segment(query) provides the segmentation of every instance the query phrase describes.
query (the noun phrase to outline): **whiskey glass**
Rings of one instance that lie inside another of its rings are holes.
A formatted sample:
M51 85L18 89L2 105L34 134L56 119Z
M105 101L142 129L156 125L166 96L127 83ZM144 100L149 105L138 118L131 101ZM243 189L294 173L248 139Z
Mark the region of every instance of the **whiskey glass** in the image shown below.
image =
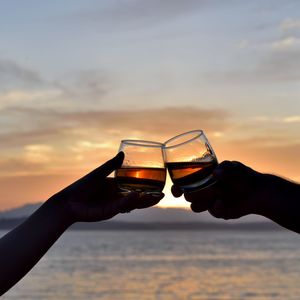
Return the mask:
M162 148L163 144L157 142L141 140L122 140L120 146L119 151L124 151L125 157L122 166L115 171L115 176L119 190L125 193L133 191L149 194L156 194L161 193L164 187L166 179L166 170L163 158Z
M166 141L163 146L163 150L164 160L170 176L173 183L185 192L200 190L215 183L212 173L218 164L217 158L207 138L202 130L193 130L176 136Z

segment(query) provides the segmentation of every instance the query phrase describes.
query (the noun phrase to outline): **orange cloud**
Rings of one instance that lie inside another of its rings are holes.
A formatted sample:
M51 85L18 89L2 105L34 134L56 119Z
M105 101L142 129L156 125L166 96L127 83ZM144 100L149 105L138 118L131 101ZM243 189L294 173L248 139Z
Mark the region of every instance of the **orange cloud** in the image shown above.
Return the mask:
M39 201L45 199L63 187L96 167L114 155L117 151L121 139L134 138L163 141L176 134L196 128L200 128L205 130L213 146L220 161L225 159L239 160L260 171L274 173L297 180L300 179L300 167L297 158L300 148L299 140L289 137L271 135L269 129L262 124L251 131L251 124L241 124L224 110L207 110L196 107L171 107L157 109L126 111L121 110L73 112L41 111L37 109L17 109L16 112L28 120L32 120L28 127L26 123L22 129L18 131L13 130L0 133L1 158L0 163L0 209L6 208L28 202ZM173 201L169 192L165 205L169 205Z

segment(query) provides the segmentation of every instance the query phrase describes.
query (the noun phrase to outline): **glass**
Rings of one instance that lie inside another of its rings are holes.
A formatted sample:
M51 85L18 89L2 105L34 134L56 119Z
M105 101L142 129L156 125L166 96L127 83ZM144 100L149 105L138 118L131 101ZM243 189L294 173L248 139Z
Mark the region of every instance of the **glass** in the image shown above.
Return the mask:
M138 140L122 140L120 146L119 151L124 151L125 157L122 166L115 171L115 176L119 189L123 192L128 192L133 191L153 194L162 192L166 179L166 169L164 163L162 149L163 144L157 142Z
M173 183L185 191L200 190L216 182L212 175L213 171L218 164L216 156L208 140L202 130L194 130L176 136L165 142L163 148L164 160Z

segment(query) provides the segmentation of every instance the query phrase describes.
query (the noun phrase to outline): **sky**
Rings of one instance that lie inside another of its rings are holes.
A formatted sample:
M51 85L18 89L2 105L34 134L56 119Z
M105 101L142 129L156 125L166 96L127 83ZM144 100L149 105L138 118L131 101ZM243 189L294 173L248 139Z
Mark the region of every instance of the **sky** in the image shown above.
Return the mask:
M115 155L121 139L148 139L162 142L177 134L194 129L203 129L211 143L219 160L238 160L262 172L275 174L300 182L300 1L286 0L223 1L209 0L116 0L28 1L5 0L0 3L0 211L23 204L44 201L54 193ZM174 199L168 192L171 184L169 178L165 190L166 196L160 206L188 206L183 199Z

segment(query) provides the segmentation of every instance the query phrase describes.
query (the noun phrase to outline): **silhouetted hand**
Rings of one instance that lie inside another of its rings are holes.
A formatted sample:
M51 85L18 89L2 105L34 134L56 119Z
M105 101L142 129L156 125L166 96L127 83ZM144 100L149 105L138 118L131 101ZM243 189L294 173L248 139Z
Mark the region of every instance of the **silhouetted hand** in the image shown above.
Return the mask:
M107 178L108 175L121 166L124 158L124 153L120 152L118 155L93 171L72 184L53 196L52 198L62 202L60 203L65 206L66 213L71 223L79 221L90 222L109 219L119 213L129 212L134 209L146 208L155 205L165 196L162 192L160 195L155 196L132 192L125 196L118 192L116 181L114 178Z
M250 214L256 214L264 216L289 229L300 232L300 220L299 216L300 204L300 185L273 175L260 173L236 161L224 161L215 169L213 175L216 179L216 183L208 187L198 191L184 193L185 199L191 203L191 209L195 212L200 212L208 210L210 214L217 218L230 219L235 219ZM175 197L181 196L182 192L179 188L173 185L172 192Z
M98 221L108 219L121 212L128 212L136 208L145 208L156 204L165 195L161 194L156 197L143 195L136 193L131 193L124 197L118 193L115 180L107 177L111 172L120 167L124 158L124 153L120 152L117 156L56 194L49 199L29 217L21 224L8 233L0 239L0 296L4 293L24 276L39 260L67 228L76 221Z
M264 188L264 174L255 171L239 162L224 161L214 170L214 176L217 182L210 186L201 190L187 193L184 194L186 200L191 202L191 209L195 212L201 212L207 210L216 218L231 219L238 218L245 215L259 212L259 200L261 199ZM182 192L175 186L172 187L172 192L175 197L181 196Z

